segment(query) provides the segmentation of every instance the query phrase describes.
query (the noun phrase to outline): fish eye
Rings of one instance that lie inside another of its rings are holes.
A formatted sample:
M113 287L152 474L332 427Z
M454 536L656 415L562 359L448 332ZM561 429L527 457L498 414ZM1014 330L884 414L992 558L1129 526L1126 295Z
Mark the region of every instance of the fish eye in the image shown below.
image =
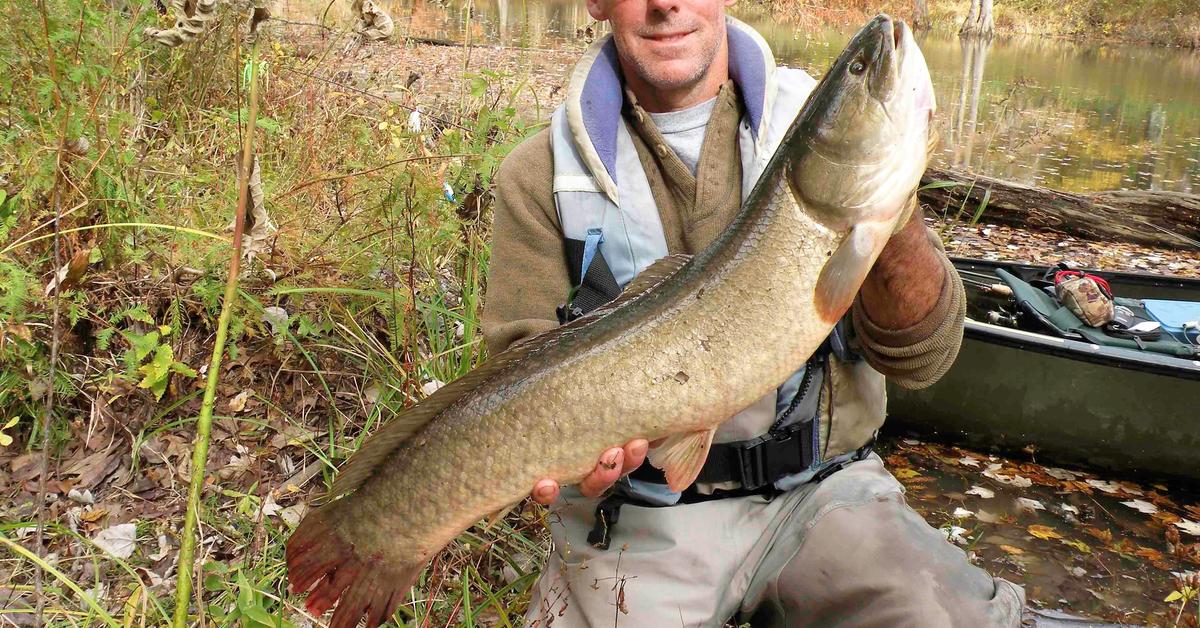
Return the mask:
M849 70L852 74L859 75L863 74L866 68L865 63L861 60L856 60L850 65Z

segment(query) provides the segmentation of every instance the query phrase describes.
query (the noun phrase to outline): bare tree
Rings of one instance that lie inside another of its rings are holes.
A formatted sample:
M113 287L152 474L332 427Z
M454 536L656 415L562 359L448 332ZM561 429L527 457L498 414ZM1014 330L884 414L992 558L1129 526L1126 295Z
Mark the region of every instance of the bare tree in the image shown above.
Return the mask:
M995 33L992 5L992 0L971 0L970 10L959 31L960 37L976 37L984 39L991 39Z
M929 17L928 4L928 0L914 0L914 11L912 21L912 27L917 30L929 29L931 25Z

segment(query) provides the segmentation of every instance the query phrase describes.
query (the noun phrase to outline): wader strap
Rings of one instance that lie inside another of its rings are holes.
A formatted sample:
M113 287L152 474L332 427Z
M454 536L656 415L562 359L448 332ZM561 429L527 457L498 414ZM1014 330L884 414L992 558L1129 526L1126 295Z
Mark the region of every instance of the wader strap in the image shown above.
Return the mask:
M743 489L751 491L770 485L779 478L806 470L811 467L814 459L813 421L809 420L762 436L753 440L714 445L696 481L706 483L739 482Z
M599 229L591 229L586 240L564 238L564 248L571 285L576 286L573 297L568 303L558 306L557 311L560 323L570 322L613 300L622 292L598 245L602 238ZM589 244L593 239L592 231L595 231L595 242L589 252Z

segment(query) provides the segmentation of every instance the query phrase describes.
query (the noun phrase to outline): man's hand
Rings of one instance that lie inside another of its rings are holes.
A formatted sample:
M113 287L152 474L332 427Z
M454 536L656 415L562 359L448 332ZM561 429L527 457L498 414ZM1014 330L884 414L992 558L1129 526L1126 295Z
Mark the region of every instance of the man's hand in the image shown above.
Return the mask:
M628 443L622 448L613 448L604 452L600 457L595 469L580 482L579 489L586 497L597 497L609 488L622 476L638 468L645 460L649 446L648 440L636 439ZM552 479L543 479L536 483L531 493L534 501L544 505L550 505L558 499L560 491L558 483Z

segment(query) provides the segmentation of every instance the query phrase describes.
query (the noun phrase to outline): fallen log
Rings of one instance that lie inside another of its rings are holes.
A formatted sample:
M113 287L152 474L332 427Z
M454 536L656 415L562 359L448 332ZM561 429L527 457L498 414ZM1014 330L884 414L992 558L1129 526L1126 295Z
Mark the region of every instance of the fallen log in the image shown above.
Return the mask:
M976 212L986 193L989 200L979 221L1022 228L1057 232L1083 239L1102 241L1116 241L1169 248L1200 247L1200 195L1173 192L1126 190L1079 194L1009 182L981 175L929 167L922 180L922 186L933 186L918 192L919 200L937 214L969 220Z

